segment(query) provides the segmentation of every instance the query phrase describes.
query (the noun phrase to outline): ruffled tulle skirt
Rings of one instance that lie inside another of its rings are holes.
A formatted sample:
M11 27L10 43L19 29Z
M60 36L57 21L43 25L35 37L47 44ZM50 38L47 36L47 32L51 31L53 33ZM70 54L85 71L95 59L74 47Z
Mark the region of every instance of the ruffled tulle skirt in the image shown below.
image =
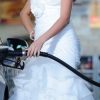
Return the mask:
M14 90L14 94L11 96L9 100L94 100L91 92L90 91L87 87L84 81L70 71L66 68L60 64L49 58L41 57L30 57L32 58L28 58L25 63L26 63L25 69L17 75L14 79L15 86Z

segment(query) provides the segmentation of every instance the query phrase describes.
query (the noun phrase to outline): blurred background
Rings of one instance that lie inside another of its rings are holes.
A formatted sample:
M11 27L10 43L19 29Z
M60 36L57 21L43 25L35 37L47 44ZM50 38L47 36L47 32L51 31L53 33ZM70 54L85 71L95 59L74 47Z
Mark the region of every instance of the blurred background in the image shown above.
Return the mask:
M99 82L100 82L100 45L100 0L76 0L76 1L73 6L72 12L71 19L74 29L80 40L81 50L81 64L79 67L79 68L82 72L82 73L95 80ZM0 0L0 38L1 38L3 42L5 42L7 38L12 37L20 38L29 40L29 37L26 30L24 28L19 17L19 14L24 5L26 1L27 0ZM100 89L97 88L97 87L90 85L90 90L92 91L95 98L95 100L100 100ZM12 69L10 69L6 71L8 73L6 77L9 78L9 76L13 76L16 72L12 74L10 70ZM34 21L34 17L33 15L33 19Z

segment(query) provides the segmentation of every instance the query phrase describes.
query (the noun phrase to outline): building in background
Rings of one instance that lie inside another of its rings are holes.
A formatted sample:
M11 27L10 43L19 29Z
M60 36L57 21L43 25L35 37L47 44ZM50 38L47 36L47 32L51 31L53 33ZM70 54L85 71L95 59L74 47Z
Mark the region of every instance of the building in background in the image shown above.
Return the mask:
M20 23L19 14L20 11L24 5L26 0L0 0L0 23L3 24L1 23L5 24L3 23L8 24L13 24L11 23L15 24L19 24Z
M76 32L79 37L81 45L81 54L84 55L100 55L100 45L99 47L100 39L100 0L76 0L76 2L73 8L72 17L72 22Z
M92 28L96 28L100 29L100 0L94 0L91 2L91 6L90 19L90 27Z

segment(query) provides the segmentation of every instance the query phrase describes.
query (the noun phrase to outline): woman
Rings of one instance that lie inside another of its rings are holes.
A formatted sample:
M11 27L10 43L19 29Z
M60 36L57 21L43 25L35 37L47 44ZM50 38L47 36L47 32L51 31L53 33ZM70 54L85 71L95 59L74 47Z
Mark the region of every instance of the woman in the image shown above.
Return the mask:
M15 84L14 94L11 96L9 100L93 100L93 97L91 93L88 89L83 81L77 76L67 69L65 68L61 65L56 63L55 61L45 58L39 56L40 52L40 50L44 52L47 52L59 58L75 68L79 65L80 61L79 42L75 33L70 23L70 19L71 11L73 3L73 0L28 0L21 12L21 17L22 21L30 36L31 39L33 35L34 37L34 42L29 46L28 50L25 69L17 76L16 76L14 80ZM35 17L35 28L33 31L33 25L30 19L30 12L32 12Z

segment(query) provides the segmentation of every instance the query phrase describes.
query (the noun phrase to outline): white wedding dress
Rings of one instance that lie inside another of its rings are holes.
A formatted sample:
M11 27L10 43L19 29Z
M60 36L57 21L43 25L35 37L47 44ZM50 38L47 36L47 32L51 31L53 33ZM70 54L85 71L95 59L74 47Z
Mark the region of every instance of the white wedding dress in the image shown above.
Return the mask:
M25 62L25 66L24 70L19 73L14 79L15 86L14 90L14 94L8 99L10 100L94 100L91 92L90 91L87 87L84 81L70 71L68 69L54 61L48 58L43 57L39 56L40 57L35 57L27 58ZM65 27L56 35L43 44L43 48L42 46L41 51L50 53L51 54L59 58L64 61L70 65L75 68L80 64L80 57L79 42L75 33L73 29L71 24L70 23ZM36 39L44 33L56 22L60 15L60 6L61 0L30 0L30 7L32 12L36 18L35 24L36 22L35 31L35 39Z

